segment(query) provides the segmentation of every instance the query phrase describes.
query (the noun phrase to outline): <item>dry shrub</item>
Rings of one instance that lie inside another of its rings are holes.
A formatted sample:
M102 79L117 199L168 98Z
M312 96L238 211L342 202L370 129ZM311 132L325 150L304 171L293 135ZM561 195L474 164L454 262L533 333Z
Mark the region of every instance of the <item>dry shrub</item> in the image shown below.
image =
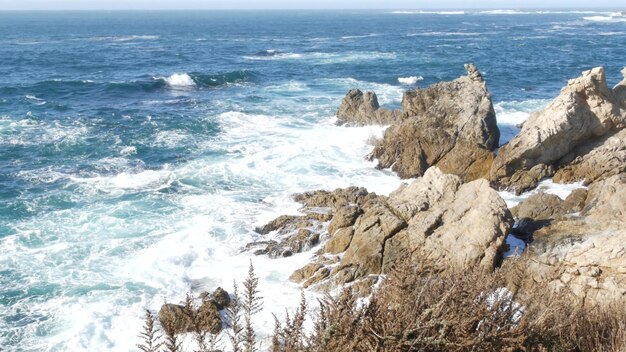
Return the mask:
M579 351L626 352L626 311L624 306L592 309L572 308L572 297L553 294L545 287L536 292L520 295L505 288L523 275L525 264L521 261L490 274L478 270L438 273L428 272L410 265L402 265L389 274L383 285L365 302L361 304L349 289L337 297L328 297L321 304L312 334L305 336L295 323L306 309L306 305L297 311L294 318L288 317L283 323L277 322L273 342L273 352L309 351L541 351Z
M477 352L482 351L593 352L626 352L626 301L610 305L582 308L575 298L565 293L555 293L546 287L534 285L531 292L524 292L523 284L527 264L523 258L506 264L494 273L486 273L477 269L462 271L431 272L415 266L415 263L404 263L390 272L381 286L366 301L360 299L348 288L336 297L328 296L320 302L319 310L313 322L313 331L306 333L304 324L309 308L303 294L300 306L291 317L288 313L283 322L276 318L271 350L275 352L317 352L374 351L385 352L424 351ZM258 293L258 280L251 266L244 284L244 292L241 296L235 283L231 304L226 311L228 331L232 351L254 351L257 347L256 337L251 323L253 315L261 308ZM144 343L137 347L144 351L181 351L180 341L172 326L162 321L165 341L161 344L152 314L147 311L144 329L140 336ZM195 337L200 351L216 351L215 336L196 331ZM192 300L187 296L186 309L191 312Z

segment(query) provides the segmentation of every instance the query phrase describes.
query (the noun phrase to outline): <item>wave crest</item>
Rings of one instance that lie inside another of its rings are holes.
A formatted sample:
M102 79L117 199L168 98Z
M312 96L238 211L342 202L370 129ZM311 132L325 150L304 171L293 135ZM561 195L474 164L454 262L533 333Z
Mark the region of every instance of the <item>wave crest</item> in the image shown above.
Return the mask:
M414 85L419 81L423 80L423 77L421 76L412 76L408 77L400 77L398 78L398 82L404 85Z

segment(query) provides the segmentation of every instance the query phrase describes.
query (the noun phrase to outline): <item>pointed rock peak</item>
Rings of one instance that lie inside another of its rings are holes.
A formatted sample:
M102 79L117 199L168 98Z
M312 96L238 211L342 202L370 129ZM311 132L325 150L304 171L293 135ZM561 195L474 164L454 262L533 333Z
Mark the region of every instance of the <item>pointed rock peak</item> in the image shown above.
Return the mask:
M482 74L480 72L477 68L475 64L471 63L467 64L464 65L464 66L468 74L468 77L473 80L478 82L482 82L483 80Z
M626 66L621 72L624 78L622 81L617 84L614 88L614 90L618 90L622 93L625 89L626 91ZM622 99L626 98L626 96L625 94L622 98Z
M587 89L591 87L599 87L605 94L608 90L608 86L606 80L604 67L596 67L589 70L582 72L582 76L568 81L568 86L563 89L571 88L575 91L582 91Z

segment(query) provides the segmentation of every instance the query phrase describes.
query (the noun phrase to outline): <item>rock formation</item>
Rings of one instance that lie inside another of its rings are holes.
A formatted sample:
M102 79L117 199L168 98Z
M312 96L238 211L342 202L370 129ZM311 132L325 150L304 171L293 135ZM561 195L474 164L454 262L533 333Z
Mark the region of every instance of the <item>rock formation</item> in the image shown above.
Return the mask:
M459 177L442 173L438 168L430 168L423 176L409 185L402 186L388 197L362 192L357 196L346 197L346 189L333 192L314 192L300 198L307 207L327 206L332 218L326 230L321 236L325 244L314 261L293 273L292 278L308 287L324 280L328 283L341 284L370 279L372 275L383 274L399 261L409 258L437 271L441 271L453 267L478 266L487 271L493 270L501 258L505 237L512 220L511 216L504 202L485 180L477 180L463 185ZM296 234L302 229L290 228L291 234ZM275 229L278 234L282 229Z
M366 125L389 125L399 122L401 118L401 112L398 110L391 110L380 108L376 94L373 92L363 92L358 89L352 89L347 94L343 100L337 114L337 125L361 126Z
M594 183L589 189L581 212L560 217L534 233L534 241L529 248L530 264L527 285L531 286L538 283L547 284L556 289L566 289L581 299L582 304L605 304L626 299L626 192L626 174L619 174Z
M356 217L361 211L360 207L369 200L378 197L376 194L367 192L366 188L351 187L343 189L338 189L334 191L321 191L307 192L294 195L294 200L303 204L301 211L304 215L286 215L280 216L262 227L257 228L256 232L269 238L263 239L248 244L245 249L257 255L267 255L271 257L286 257L310 249L319 243L327 228L332 229L338 226L343 227L341 221L352 221L350 217ZM353 209L354 214L349 214L349 209ZM335 238L332 242L339 246Z
M557 175L557 180L568 181L583 179L588 182L597 180L603 175L614 174L624 169L624 144L623 135L617 132L626 126L626 79L613 89L608 88L603 67L599 67L582 73L582 77L569 81L567 86L562 89L560 95L543 110L532 114L524 124L519 134L508 143L501 147L493 163L489 176L491 181L502 187L512 189L519 193L534 187L541 178L552 176L558 168L564 169ZM616 151L617 155L605 156L606 151ZM618 138L610 138L616 134Z
M403 121L387 129L382 140L376 144L370 157L378 159L380 168L390 168L403 178L420 177L431 166L437 165L443 172L458 175L465 181L477 179L487 174L493 159L492 150L498 147L499 134L490 94L487 90L486 83L474 65L465 65L469 74L450 82L441 82L424 89L406 92L403 97L402 106Z
M562 183L570 183L578 181L583 181L587 184L613 176L626 171L626 129L623 129L618 132L581 146L562 158L559 163L561 164L553 178L555 182Z
M222 321L220 311L226 308L230 303L230 297L226 291L219 287L211 294L205 292L200 295L202 303L198 308L192 307L194 311L190 312L186 310L185 306L174 304L164 304L158 313L159 321L164 328L171 328L176 334L191 332L195 331L197 327L206 332L213 334L218 334L222 329ZM193 316L196 317L195 323Z

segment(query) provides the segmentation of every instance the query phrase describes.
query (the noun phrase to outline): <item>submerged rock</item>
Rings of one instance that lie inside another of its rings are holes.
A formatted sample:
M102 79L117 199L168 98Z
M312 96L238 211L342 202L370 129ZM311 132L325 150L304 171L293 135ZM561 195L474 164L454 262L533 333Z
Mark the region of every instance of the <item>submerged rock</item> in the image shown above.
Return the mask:
M438 166L443 172L458 175L465 181L470 181L486 175L491 166L493 155L491 151L498 146L500 136L491 99L484 80L474 65L466 65L468 75L449 82L441 82L424 89L418 89L404 93L402 104L402 122L391 126L385 131L383 139L376 144L370 158L378 159L378 168L390 168L403 178L411 178L421 176L431 166Z
M603 67L598 67L583 73L581 77L569 81L567 86L562 89L560 95L543 110L532 114L524 124L519 134L508 143L501 147L489 173L490 180L502 187L512 189L519 193L534 187L541 178L552 176L558 168L563 169L558 175L557 180L568 181L582 179L590 181L601 179L602 175L615 173L623 168L623 144L618 140L607 138L626 126L626 103L625 96L626 79L613 89L608 88Z

